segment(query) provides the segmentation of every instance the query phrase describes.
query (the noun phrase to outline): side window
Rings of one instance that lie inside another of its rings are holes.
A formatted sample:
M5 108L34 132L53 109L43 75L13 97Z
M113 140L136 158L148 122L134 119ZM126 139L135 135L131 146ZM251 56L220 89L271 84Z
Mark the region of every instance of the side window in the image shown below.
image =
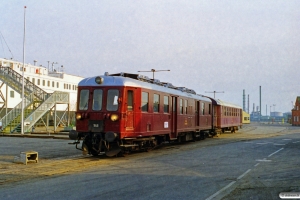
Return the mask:
M160 96L158 94L154 94L153 99L153 112L159 112L159 104Z
M180 114L183 114L183 99L180 99Z
M144 112L148 112L148 108L149 98L149 94L146 92L142 92L142 105L141 105L143 113Z
M10 91L10 97L13 98L14 98L14 91Z
M119 94L119 90L113 89L109 90L108 89L107 96L107 105L106 107L107 111L117 111L118 109L118 102Z
M93 102L92 109L96 111L98 111L102 109L102 103L103 91L100 89L95 89L93 95Z
M188 102L187 100L184 100L184 109L185 107L184 111L186 115L187 114Z
M127 109L128 111L132 111L133 109L133 91L132 90L128 90L127 93Z
M87 110L88 108L89 92L89 90L81 90L80 93L79 108L79 110Z
M201 106L201 112L203 116L205 113L205 105L202 101Z
M211 104L209 104L209 113L207 114L211 114Z
M169 97L168 96L164 96L164 113L169 113Z

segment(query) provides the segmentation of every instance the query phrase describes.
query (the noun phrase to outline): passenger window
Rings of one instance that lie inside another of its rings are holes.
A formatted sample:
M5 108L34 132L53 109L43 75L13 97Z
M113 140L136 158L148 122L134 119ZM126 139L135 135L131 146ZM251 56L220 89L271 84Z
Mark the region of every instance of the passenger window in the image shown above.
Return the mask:
M183 114L183 101L184 100L180 99L180 114Z
M142 92L142 105L141 105L143 113L144 112L148 112L148 108L149 98L148 100L149 94L146 92Z
M153 99L153 112L159 112L159 95L158 94L154 94Z
M169 113L169 97L168 96L164 96L164 113Z

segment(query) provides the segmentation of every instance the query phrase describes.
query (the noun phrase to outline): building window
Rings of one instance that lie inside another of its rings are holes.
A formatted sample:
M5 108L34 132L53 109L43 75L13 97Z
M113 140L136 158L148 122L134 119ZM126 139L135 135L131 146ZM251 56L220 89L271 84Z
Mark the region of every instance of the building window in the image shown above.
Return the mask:
M32 83L35 84L35 78L32 78Z
M153 99L153 112L159 112L159 95L158 94L154 94Z
M55 83L56 82L52 81L52 87L55 87Z
M10 91L10 97L13 98L14 98L14 91Z
M142 103L141 108L142 106L142 111L147 112L148 112L148 108L149 98L148 100L149 94L146 92L142 92Z
M47 86L50 87L50 81L48 81Z
M59 88L59 82L57 82L56 86L57 84L57 88Z
M45 86L45 80L42 80L42 85Z
M165 113L169 113L169 97L168 96L164 96L164 111Z
M40 79L37 79L37 84L40 85Z

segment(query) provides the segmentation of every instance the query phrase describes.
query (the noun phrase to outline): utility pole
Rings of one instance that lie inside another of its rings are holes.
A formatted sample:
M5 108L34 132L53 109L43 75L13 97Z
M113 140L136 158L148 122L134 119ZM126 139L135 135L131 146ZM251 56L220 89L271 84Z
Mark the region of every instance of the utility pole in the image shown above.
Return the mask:
M218 91L209 92L205 91L205 93L214 93L214 99L215 97L215 93L224 93L224 91L216 92Z
M152 72L153 74L153 81L154 79L154 74L155 72L166 71L171 71L169 70L159 70L151 69L151 71L137 71L140 72Z

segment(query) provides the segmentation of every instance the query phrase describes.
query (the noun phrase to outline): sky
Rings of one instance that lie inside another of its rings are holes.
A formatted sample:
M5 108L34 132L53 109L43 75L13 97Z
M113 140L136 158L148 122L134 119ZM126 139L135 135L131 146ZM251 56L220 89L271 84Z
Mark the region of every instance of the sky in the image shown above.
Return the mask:
M245 90L247 110L249 94L249 108L250 112L259 105L259 87L261 86L261 93L262 115L269 115L270 111L289 112L300 93L299 85L300 37L300 0L292 0L191 0L70 0L66 1L56 0L0 0L0 57L23 61L24 11L26 5L25 62L33 64L33 60L37 60L38 65L48 66L48 61L58 63L53 66L58 68L63 64L65 73L86 77L101 75L108 71L110 74L122 72L143 74L152 78L152 73L137 71L168 70L155 73L155 78L163 82L171 82L174 86L190 88L201 94L213 97L216 90L215 97L224 101L233 103L243 107L243 90Z

